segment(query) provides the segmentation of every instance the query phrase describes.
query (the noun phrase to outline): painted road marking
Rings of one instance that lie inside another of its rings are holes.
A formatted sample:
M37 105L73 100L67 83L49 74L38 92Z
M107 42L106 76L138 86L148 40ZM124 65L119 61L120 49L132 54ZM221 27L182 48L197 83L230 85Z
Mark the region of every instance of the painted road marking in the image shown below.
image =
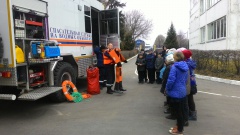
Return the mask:
M198 92L211 95L222 96L222 94L213 93L201 91L198 91Z
M198 91L198 93L202 93L211 95L220 96L231 98L236 98L240 99L240 97L236 96L232 96L219 94L215 93L206 92L202 91Z
M136 68L135 73L138 77L138 73Z

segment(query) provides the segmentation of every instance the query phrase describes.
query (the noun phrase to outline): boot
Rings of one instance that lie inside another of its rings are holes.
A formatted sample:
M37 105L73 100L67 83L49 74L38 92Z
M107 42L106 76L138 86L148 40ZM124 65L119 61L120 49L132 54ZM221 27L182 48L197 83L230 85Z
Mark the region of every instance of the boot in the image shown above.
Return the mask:
M188 120L197 121L197 111L190 111Z
M120 91L126 91L128 90L124 89L123 90L122 81L119 83L119 87Z
M112 91L111 86L107 86L107 94L113 94L113 89Z
M115 82L114 90L113 93L122 93L120 90L120 83Z
M119 91L120 89L119 88L120 84L117 82L115 82L114 91Z

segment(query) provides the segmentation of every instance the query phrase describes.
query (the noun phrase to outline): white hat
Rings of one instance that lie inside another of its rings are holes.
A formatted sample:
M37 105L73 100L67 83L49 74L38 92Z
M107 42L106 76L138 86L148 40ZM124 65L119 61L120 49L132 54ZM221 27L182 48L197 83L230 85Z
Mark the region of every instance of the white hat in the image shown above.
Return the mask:
M169 54L166 58L166 62L174 62L173 54Z
M175 48L172 48L168 50L167 55L172 54L173 54L177 51L176 50Z

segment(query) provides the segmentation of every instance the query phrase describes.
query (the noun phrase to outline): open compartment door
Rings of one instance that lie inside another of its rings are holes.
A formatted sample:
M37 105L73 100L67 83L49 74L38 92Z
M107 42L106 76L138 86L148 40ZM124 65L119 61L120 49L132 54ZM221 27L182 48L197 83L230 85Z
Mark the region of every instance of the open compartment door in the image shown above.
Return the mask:
M107 45L107 43L111 42L113 44L114 48L120 48L120 39L119 18L119 14L118 9L111 9L109 10L104 10L99 12L99 22L100 28L99 26L100 32L100 36L99 41L100 39L100 45Z

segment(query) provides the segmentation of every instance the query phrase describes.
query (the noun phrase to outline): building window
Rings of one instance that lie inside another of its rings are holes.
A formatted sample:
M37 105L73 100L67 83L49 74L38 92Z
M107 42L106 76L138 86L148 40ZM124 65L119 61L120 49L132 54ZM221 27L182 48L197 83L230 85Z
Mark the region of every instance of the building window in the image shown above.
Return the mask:
M206 10L206 0L201 0L200 3L200 10L201 14L205 12Z
M90 7L84 5L84 9L85 19L85 32L90 33L91 33L91 12Z
M205 42L205 26L200 29L201 35L201 43Z
M213 6L218 2L222 0L207 0L207 9L211 8Z
M221 38L226 37L226 17L223 17L209 24L208 25L208 40L218 39Z

